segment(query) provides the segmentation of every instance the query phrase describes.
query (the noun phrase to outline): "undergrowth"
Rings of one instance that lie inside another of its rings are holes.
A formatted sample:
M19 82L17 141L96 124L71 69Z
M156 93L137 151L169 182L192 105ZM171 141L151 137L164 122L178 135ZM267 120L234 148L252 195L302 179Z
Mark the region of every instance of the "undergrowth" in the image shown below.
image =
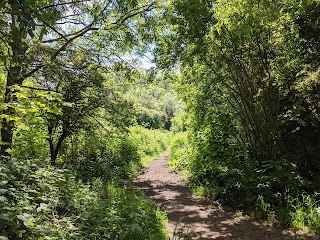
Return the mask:
M135 126L129 137L105 138L100 134L95 135L83 133L66 142L59 159L59 164L54 167L49 164L49 159L33 159L13 158L8 161L0 160L0 239L4 240L9 239L39 239L113 239L138 240L143 239L160 240L167 239L165 225L167 219L164 213L157 209L154 203L145 201L142 194L133 191L127 188L124 181L134 176L142 167L141 160L158 154L165 149L169 138L166 132L147 130ZM143 133L147 137L143 145L138 145L143 139Z
M130 132L128 140L132 142L137 148L137 151L141 159L142 166L146 166L153 159L161 154L167 148L170 143L171 134L169 131L161 129L148 129L141 126L130 126Z
M271 222L279 222L284 225L296 228L307 228L317 234L320 233L320 199L318 192L309 192L302 190L307 186L301 177L295 174L293 165L288 166L285 161L277 163L270 164L265 165L264 175L254 169L244 168L240 168L234 157L231 162L214 159L213 155L204 159L204 153L198 154L196 148L187 138L187 133L177 133L172 139L169 166L174 170L181 173L187 177L186 181L192 188L193 194L197 195L210 197L214 200L225 203L238 209L235 215L246 214Z

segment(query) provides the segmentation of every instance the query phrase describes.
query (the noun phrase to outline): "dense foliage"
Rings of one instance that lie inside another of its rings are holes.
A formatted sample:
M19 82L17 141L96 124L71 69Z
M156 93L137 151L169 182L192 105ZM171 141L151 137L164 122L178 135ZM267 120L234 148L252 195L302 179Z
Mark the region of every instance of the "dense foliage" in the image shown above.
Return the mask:
M319 49L319 2L314 0L302 1L281 0L276 2L267 0L257 1L198 1L176 0L167 6L169 18L164 21L170 29L163 38L159 38L158 61L164 66L180 63L180 76L176 86L176 91L184 103L187 116L188 141L182 144L182 138L173 142L173 153L171 165L179 169L187 170L190 184L206 189L205 192L234 205L254 212L259 216L289 222L294 226L307 226L319 230L318 214L309 214L308 211L317 212L319 184L318 172L320 167L319 150L319 109ZM307 216L313 215L311 222ZM178 151L183 155L177 156ZM306 198L312 199L307 203ZM165 57L170 53L170 58Z
M87 102L82 94L90 88L95 88L101 83L98 68L110 73L113 69L120 69L123 61L120 56L132 52L134 47L138 45L137 41L140 35L136 30L143 27L154 4L147 1L129 1L125 0L111 1L67 1L41 0L37 1L5 0L0 3L1 17L0 21L1 41L0 47L1 55L1 72L5 79L5 91L3 92L4 106L2 113L3 120L1 130L1 154L9 156L12 145L16 118L12 117L16 114L18 105L14 103L20 98L19 88L24 87L29 78L36 86L27 86L39 91L51 92L58 92L64 101L74 103L81 120L84 113L90 113L90 106L86 106L85 110L77 104ZM52 161L55 161L56 149L60 147L62 140L73 131L74 125L65 120L59 119L62 123L62 131L56 144L50 143ZM48 131L53 133L57 120L50 119ZM66 115L70 113L72 119L78 119L75 113L71 113L69 109L63 109L62 114ZM107 107L109 111L113 108L109 106Z
M181 105L174 94L173 90L170 83L171 79L169 79L164 73L160 71L155 73L152 70L151 73L146 72L141 76L139 78L139 82L131 87L126 91L125 95L134 102L136 121L138 124L150 129L157 129L164 128L170 130L172 126L172 120L175 115L180 111Z
M142 197L121 186L104 182L98 179L88 184L78 181L70 170L56 169L47 166L41 161L12 159L8 164L1 163L1 186L0 209L1 222L0 231L1 239L138 239L165 239L165 216L150 203L146 203Z
M143 71L134 65L134 59L138 56L135 52L141 43L143 30L155 6L155 2L123 0L112 1L88 0L72 1L40 0L34 1L6 0L0 2L0 75L2 100L0 106L1 115L0 204L0 239L166 239L165 227L166 217L153 203L144 201L143 195L128 188L126 183L140 171L147 160L160 154L167 148L170 136L162 121L157 130L134 125L143 123L135 118L140 114L135 106L143 99L139 97L129 98L126 93L128 87L143 81ZM151 99L153 106L164 95L160 93L155 99ZM165 122L174 116L165 116ZM161 104L161 112L166 110Z
M83 131L66 140L62 147L61 153L58 159L59 168L52 168L49 157L40 159L33 158L27 159L22 158L23 150L31 151L31 149L20 149L19 158L13 158L6 164L3 160L0 164L0 214L1 218L0 235L3 239L153 239L166 239L165 225L166 217L151 203L146 203L140 195L131 191L122 183L122 179L127 179L136 175L142 167L143 159L154 157L166 149L169 139L169 133L164 130L150 130L137 126L131 128L128 134L118 134L113 137L104 134L103 129L98 129L94 132ZM46 141L40 141L32 146L44 144L33 153L39 153L39 158L45 154L40 150L46 147Z
M130 128L129 142L130 140L136 147L137 145L137 152L140 157L141 157L142 161L142 163L147 163L152 159L161 154L168 146L170 142L170 139L171 135L167 130L161 129L147 129L141 126L134 126Z
M308 227L320 232L319 202L320 138L320 90L319 41L320 3L316 0L182 0L160 1L138 0L71 0L2 0L0 4L0 89L2 96L0 107L1 114L0 171L0 223L0 239L165 239L164 215L151 204L144 202L142 196L127 189L125 183L139 172L148 161L166 149L171 136L168 129L176 133L171 142L170 166L176 171L180 171L197 193L206 194L263 218L282 221L296 227ZM170 71L138 68L139 58L154 51L159 66Z

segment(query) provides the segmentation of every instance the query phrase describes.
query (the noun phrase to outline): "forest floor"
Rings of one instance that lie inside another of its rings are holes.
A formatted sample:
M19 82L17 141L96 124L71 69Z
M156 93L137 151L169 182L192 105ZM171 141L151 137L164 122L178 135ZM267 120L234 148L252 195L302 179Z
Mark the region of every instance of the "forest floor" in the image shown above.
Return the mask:
M173 240L184 239L212 239L225 240L229 239L236 240L268 240L319 239L303 233L297 232L291 229L287 229L277 226L272 226L258 221L250 217L246 216L236 217L233 210L219 206L208 199L193 196L190 189L184 185L179 176L175 173L171 172L167 164L168 158L168 152L165 152L162 156L152 161L149 167L146 168L143 174L138 177L134 182L135 188L143 191L147 199L155 201L159 205L161 209L166 211L169 221L167 228Z

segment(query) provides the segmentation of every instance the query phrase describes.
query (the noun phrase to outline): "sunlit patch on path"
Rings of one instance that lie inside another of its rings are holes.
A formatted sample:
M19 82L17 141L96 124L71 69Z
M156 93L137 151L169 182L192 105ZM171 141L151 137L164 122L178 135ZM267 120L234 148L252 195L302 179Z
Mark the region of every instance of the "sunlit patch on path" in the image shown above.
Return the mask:
M218 207L201 198L196 197L191 195L190 189L181 182L178 175L170 171L167 165L168 157L168 152L165 152L162 156L152 162L142 175L139 176L135 181L136 188L144 191L146 198L153 200L160 205L162 209L166 211L169 219L168 229L171 234L175 232L179 235L187 234L194 239L216 239L223 240L227 239L238 240L272 240L315 239L311 237L293 236L293 233L278 227L271 227L257 222L253 219L249 217L235 217L234 213ZM177 236L175 239L179 239Z

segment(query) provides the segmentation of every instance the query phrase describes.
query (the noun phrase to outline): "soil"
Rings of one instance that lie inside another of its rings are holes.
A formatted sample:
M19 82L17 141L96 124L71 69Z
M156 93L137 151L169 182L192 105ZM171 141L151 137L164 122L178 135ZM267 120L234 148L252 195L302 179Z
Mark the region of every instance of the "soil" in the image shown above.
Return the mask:
M160 157L152 161L149 167L145 169L144 173L135 180L135 188L143 191L147 199L154 201L159 205L161 209L166 211L169 221L167 227L172 239L210 239L225 240L229 239L236 240L278 240L309 239L319 239L303 232L299 232L292 229L285 229L281 227L265 224L247 216L236 217L234 210L214 204L211 200L193 196L190 189L181 181L179 176L175 173L171 172L167 164L168 158L168 150Z

